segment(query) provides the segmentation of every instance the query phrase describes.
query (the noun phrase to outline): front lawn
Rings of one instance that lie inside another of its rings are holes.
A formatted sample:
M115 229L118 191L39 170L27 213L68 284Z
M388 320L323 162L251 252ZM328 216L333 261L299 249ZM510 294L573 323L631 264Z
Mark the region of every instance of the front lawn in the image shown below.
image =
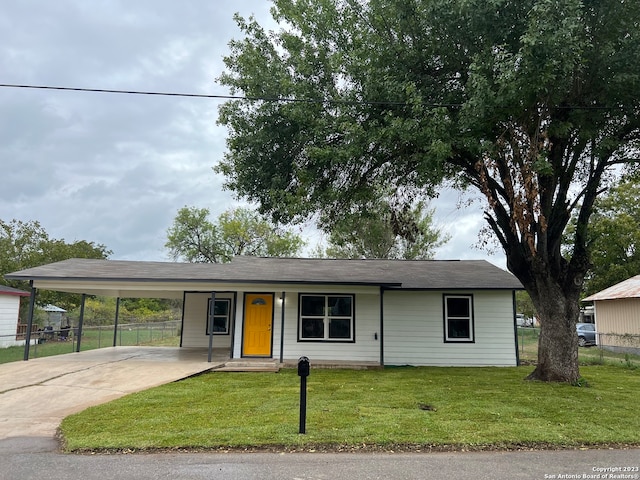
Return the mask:
M107 450L254 448L303 449L328 448L490 448L569 447L620 444L640 445L640 420L636 408L640 384L640 370L605 365L582 367L581 372L590 385L585 387L524 381L532 367L500 368L392 368L364 371L314 369L308 380L308 405L306 435L299 435L299 378L294 370L283 370L279 373L210 373L128 396L104 405L91 408L64 420L60 429L68 451Z

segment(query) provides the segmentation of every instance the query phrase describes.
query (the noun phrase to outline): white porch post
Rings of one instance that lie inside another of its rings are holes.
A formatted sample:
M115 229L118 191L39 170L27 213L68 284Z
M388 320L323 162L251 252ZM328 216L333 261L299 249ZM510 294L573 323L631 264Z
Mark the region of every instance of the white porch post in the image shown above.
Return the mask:
M215 292L211 292L211 299L210 306L208 314L208 329L207 327L209 337L208 340L208 363L212 362L213 342L213 335L214 327L213 329L215 306L215 300L216 296Z
M286 296L285 291L282 291L281 296L281 321L280 344L280 357L279 359L280 363L283 363L284 338L285 311L285 298Z

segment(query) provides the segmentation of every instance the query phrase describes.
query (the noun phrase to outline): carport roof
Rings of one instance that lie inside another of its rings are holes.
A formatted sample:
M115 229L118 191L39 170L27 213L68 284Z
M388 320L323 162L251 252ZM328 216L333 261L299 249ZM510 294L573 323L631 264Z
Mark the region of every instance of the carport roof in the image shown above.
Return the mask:
M71 259L7 274L7 279L32 280L36 283L46 284L46 288L64 291L67 283L76 285L73 291L77 291L78 284L132 284L180 284L187 290L191 284L318 284L380 286L390 288L413 289L498 289L505 290L522 289L521 284L513 275L483 260L363 260L244 257L240 256L225 264L130 261L83 259Z

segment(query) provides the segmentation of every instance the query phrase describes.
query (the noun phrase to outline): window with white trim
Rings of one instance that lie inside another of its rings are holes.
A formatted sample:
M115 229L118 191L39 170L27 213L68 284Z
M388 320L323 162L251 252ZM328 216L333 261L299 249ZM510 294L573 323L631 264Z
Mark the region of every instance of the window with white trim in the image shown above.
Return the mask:
M231 310L231 299L215 299L213 314L213 331L214 335L224 335L229 334L229 330ZM208 335L210 331L211 311L211 298L208 298L207 309L207 317L206 334Z
M473 296L472 295L444 295L444 324L445 342L474 342Z
M345 342L354 341L354 295L332 295L310 294L299 294L299 329L298 340L303 341L328 341Z

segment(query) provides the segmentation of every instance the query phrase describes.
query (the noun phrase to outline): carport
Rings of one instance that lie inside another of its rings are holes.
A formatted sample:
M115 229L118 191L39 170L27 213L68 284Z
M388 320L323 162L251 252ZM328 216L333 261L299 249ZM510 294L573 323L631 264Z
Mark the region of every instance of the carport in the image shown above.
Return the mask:
M78 294L82 295L75 351L80 353L84 315L84 303L87 295L115 297L117 301L116 306L113 346L116 347L116 334L118 327L118 307L120 298L148 298L181 299L188 293L202 293L211 297L211 317L215 306L216 292L212 290L212 284L220 285L235 270L228 264L216 265L217 278L212 279L210 266L203 264L183 264L164 262L109 261L85 259L71 259L9 274L5 278L30 282L30 296L27 331L24 354L24 361L29 360L34 311L38 290L50 290ZM207 361L213 363L215 348L213 331L209 329L208 337ZM209 322L207 328L212 330L214 322ZM227 352L227 360L231 356L232 352Z

